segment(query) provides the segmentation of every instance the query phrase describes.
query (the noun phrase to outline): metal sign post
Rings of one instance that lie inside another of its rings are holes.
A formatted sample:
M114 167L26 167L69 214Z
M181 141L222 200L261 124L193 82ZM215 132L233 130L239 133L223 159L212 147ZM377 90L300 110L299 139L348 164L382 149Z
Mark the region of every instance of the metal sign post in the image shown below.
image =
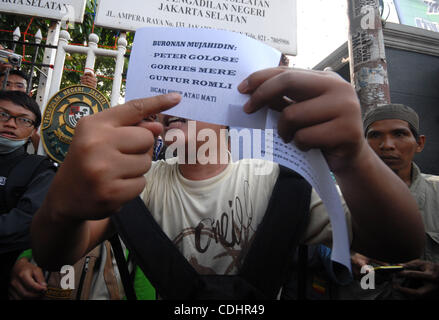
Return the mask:
M349 37L348 41L350 62L351 82L355 87L359 98L363 114L369 109L375 107L380 104L390 103L390 95L385 54L384 40L381 19L379 12L379 0L348 0L348 14L350 23L349 30Z

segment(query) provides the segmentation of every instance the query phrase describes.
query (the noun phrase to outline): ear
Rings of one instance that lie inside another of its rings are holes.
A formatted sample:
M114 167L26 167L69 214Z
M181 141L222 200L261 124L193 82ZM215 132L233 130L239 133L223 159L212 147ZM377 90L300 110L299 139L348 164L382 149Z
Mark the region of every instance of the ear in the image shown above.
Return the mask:
M28 140L31 141L32 137L37 130L35 127L33 127L28 137Z
M425 135L419 135L418 139L417 144L416 152L419 153L423 151L425 145L426 139Z

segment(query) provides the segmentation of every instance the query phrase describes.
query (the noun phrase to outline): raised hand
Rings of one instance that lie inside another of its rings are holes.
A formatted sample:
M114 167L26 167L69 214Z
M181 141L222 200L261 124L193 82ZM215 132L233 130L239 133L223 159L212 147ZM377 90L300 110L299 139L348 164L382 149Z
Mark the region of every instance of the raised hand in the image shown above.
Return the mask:
M355 91L351 85L335 73L295 69L284 67L276 67L255 72L242 82L238 88L241 93L251 93L250 99L244 107L244 111L251 113L263 107L267 106L282 112L278 125L279 135L287 142L293 140L298 147L303 150L318 148L322 150L332 170L336 171L357 156L365 145L362 130L361 114L360 107Z
M126 202L138 195L143 189L145 185L144 174L149 170L151 163L150 149L154 146L154 137L161 133L163 127L159 123L141 121L149 116L166 110L176 105L180 100L180 96L176 94L168 94L145 99L133 100L127 103L81 119L76 127L74 138L64 162L57 173L49 193L49 199L58 213L66 215L73 219L90 220L103 218L116 211Z

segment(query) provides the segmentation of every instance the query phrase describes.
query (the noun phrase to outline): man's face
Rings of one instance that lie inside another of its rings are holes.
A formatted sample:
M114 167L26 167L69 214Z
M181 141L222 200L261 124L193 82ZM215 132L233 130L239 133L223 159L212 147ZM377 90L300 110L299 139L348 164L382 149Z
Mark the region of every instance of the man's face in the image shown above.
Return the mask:
M35 130L36 130L34 126L26 126L27 121L23 120L26 119L30 120L35 123L36 118L35 114L29 110L21 106L15 104L9 101L0 100L0 111L2 114L7 114L21 119L11 118L7 121L0 121L0 136L2 136L11 139L24 139L32 135Z
M27 83L25 79L15 74L10 74L7 81L5 90L26 92L27 87ZM0 77L0 85L2 86L3 84L4 76Z
M218 125L200 121L187 120L187 119L172 116L160 114L159 116L159 120L163 125L165 138L167 132L172 129L176 129L181 131L185 137L185 143L187 144L189 139L197 139L201 130L205 129L210 129L210 132L215 133L217 139L219 140L220 134L220 130L227 128L224 126ZM189 121L192 121L192 126L195 128L193 137L190 137L189 126ZM204 139L203 141L199 141L200 144L204 143Z
M368 143L376 153L393 171L397 173L402 171L411 170L411 164L415 154L421 152L424 146L425 138L424 136L420 136L417 142L410 129L409 124L405 121L397 119L387 119L374 122L373 124L369 126L366 136Z

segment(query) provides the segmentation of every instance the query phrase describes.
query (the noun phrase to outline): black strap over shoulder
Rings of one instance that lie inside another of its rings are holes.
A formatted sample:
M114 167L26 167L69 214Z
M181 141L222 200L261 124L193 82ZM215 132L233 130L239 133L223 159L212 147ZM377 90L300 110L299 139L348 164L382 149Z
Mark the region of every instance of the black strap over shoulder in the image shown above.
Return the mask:
M108 241L110 241L119 271L126 296L128 300L138 300L136 295L130 278L127 261L126 262L125 257L118 235L116 234Z
M112 216L112 221L117 231L129 249L133 253L137 263L162 298L167 299L274 299L285 279L293 251L299 240L306 223L309 210L310 192L311 188L302 177L288 169L281 167L281 171L275 186L265 215L257 230L255 237L246 256L243 264L237 276L209 275L199 275L179 251L157 223L139 197L126 204L118 214Z
M274 299L278 293L279 289L286 280L287 270L291 265L293 252L299 242L307 224L310 201L311 187L301 176L286 167L280 166L280 171L278 179L273 190L271 198L265 215L261 223L258 227L257 232L240 272L243 278L251 283L266 295L269 299Z
M112 216L112 221L115 226L117 231L130 251L133 252L134 258L148 279L163 299L188 299L196 294L196 290L201 286L201 281L198 274L184 257L177 249L152 216L141 199L137 197L124 206L118 214Z

